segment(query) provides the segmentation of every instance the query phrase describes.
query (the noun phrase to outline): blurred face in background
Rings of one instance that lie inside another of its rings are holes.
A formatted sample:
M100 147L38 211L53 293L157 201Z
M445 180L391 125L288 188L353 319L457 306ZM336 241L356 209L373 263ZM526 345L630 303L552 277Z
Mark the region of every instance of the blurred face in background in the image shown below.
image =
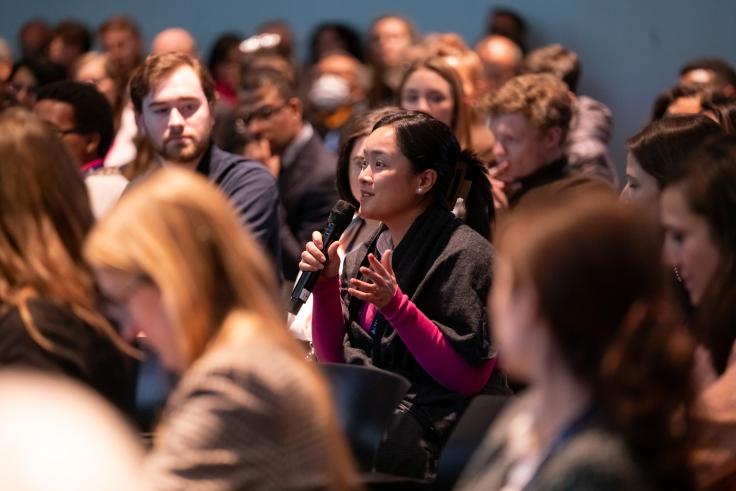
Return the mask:
M141 276L135 276L124 272L101 269L95 272L98 284L105 298L114 306L112 314L126 338L132 340L140 333L145 334L147 342L158 355L163 365L167 370L179 373L183 372L185 368L185 363L174 328L166 312L162 294L158 287L150 280Z
M560 138L559 131L555 132L555 127L543 132L533 124L530 119L520 113L507 113L492 117L490 127L496 138L496 142L493 147L493 154L496 161L497 178L502 181L508 183L514 182L531 174L550 162L555 150L559 150Z
M74 81L90 83L96 86L99 92L103 94L114 109L117 97L117 90L115 82L108 73L106 65L106 60L104 56L99 56L79 65L74 76Z
M31 70L26 67L20 67L9 81L8 86L15 96L19 103L28 109L32 109L35 102L39 86L38 81L31 71Z
M452 85L435 71L425 68L418 68L406 79L401 92L401 108L425 112L451 127L455 105L453 98Z
M540 321L535 293L530 286L515 284L514 274L510 263L499 255L495 263L495 276L488 304L488 311L492 318L493 339L498 343L499 359L504 369L513 377L527 382L536 370L535 364L541 361L547 331Z
M142 45L141 41L135 33L127 29L110 29L101 36L101 43L112 65L121 73L125 74L130 72L139 62L141 57Z
M711 282L721 262L721 254L714 240L708 223L705 218L692 210L688 202L682 184L666 187L662 194L661 211L661 220L665 231L664 254L667 262L676 268L685 288L688 292L692 304L697 307L700 303L707 288Z
M659 220L659 211L660 191L658 183L655 177L646 172L641 166L633 153L629 152L627 156L626 173L626 184L621 193L621 197L622 201L639 206L649 215L654 219Z
M402 63L404 51L413 43L412 34L410 26L401 18L393 17L388 17L378 21L373 27L371 34L371 50L375 61L385 68L393 68L398 66Z

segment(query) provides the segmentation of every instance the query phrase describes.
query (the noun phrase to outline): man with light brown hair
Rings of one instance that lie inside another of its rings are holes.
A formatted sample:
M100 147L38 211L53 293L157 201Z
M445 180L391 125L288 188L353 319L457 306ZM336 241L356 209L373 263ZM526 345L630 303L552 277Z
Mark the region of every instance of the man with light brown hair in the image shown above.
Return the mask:
M528 74L512 78L491 98L488 109L491 129L497 139L493 149L496 165L491 172L498 184L496 191L504 191L510 208L534 204L570 190L585 187L606 188L607 184L598 178L571 173L564 152L564 144L570 125L573 108L573 99L565 82L550 74Z
M154 154L155 166L174 166L188 168L210 179L228 198L252 234L275 259L280 257L279 226L279 194L275 179L262 164L224 151L213 144L211 138L214 121L215 87L211 76L198 60L187 54L175 52L149 56L133 73L130 83L130 95L139 129L149 142Z

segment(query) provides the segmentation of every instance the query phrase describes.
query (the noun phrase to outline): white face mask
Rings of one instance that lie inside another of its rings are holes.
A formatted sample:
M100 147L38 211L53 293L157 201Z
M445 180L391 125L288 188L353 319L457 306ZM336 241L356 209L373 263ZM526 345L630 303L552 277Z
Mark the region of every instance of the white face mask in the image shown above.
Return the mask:
M317 109L328 112L334 111L339 108L349 103L350 89L347 81L337 75L325 74L317 78L312 84L308 94L308 99Z

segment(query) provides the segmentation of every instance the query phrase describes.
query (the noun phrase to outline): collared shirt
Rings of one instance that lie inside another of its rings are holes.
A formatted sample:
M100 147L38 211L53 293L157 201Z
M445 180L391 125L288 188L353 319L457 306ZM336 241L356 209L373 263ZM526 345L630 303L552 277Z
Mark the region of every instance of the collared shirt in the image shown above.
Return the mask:
M296 159L298 155L314 134L314 130L311 124L307 122L305 122L297 136L288 145L282 155L281 160L281 168L288 168Z

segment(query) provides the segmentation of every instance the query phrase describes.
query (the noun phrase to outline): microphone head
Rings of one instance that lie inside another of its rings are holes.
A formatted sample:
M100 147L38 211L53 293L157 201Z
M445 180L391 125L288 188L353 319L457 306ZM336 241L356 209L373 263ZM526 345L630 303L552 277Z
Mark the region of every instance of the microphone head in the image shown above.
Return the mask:
M335 205L329 215L329 223L334 223L335 231L339 234L341 234L351 222L356 211L355 207L346 201L340 200Z

